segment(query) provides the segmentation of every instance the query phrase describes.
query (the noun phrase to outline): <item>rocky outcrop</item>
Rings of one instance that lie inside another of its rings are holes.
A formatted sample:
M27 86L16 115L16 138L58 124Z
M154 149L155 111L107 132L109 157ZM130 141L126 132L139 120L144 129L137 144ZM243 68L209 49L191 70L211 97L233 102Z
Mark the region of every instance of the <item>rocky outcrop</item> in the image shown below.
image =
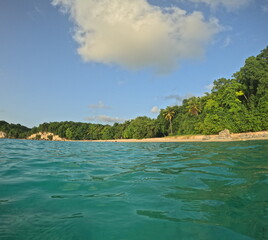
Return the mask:
M33 134L26 139L37 140L45 140L62 141L66 141L66 139L62 138L59 136L49 132L38 132L40 133Z
M7 136L8 135L4 132L0 131L0 138L6 138Z
M231 134L229 130L227 129L224 130L220 132L219 133L219 137L218 138L222 139L226 139L231 138Z

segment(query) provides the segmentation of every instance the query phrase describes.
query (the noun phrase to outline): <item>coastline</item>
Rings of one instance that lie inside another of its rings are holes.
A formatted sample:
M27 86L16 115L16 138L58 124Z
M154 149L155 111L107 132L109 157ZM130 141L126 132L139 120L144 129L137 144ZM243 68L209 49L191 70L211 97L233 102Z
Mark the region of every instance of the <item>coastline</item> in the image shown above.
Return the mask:
M101 140L81 140L79 141L90 142L226 142L239 141L260 140L268 140L268 131L263 131L259 132L255 132L239 133L235 133L224 135L194 135L174 136L158 138L134 139L123 139Z
M134 139L121 139L99 140L71 140L62 138L52 133L46 132L41 132L32 135L24 140L34 140L55 141L78 142L127 142L131 143L136 142L189 142L227 142L240 141L263 140L268 140L268 131L251 132L239 133L231 133L226 129L218 134L212 135L194 135L172 136L154 138ZM6 136L0 136L0 138L6 138ZM36 138L36 135L39 135L39 138Z

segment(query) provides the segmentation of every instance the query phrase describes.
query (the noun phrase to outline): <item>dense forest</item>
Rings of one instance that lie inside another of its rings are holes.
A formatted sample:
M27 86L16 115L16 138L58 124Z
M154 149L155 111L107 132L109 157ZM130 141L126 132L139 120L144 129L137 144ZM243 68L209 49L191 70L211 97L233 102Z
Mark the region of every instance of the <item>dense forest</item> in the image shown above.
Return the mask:
M27 137L29 132L31 129L26 127L19 124L10 124L4 121L0 121L0 131L5 133L7 138L25 138Z
M156 119L152 119L145 116L121 123L116 123L112 126L99 124L70 122L71 121L44 123L35 128L30 129L19 124L9 124L4 121L0 121L0 131L5 132L8 138L24 138L34 133L43 132L50 132L60 136L60 137L75 140L119 139L122 138L128 139L135 138L139 139L144 138L161 137L170 135L209 134L215 134L224 129L229 129L232 133L261 131L268 129L268 47L258 55L247 58L244 65L238 72L234 73L231 79L221 78L214 81L213 87L210 93L206 93L201 97L192 97L184 100L181 106L170 106L165 109L162 109Z

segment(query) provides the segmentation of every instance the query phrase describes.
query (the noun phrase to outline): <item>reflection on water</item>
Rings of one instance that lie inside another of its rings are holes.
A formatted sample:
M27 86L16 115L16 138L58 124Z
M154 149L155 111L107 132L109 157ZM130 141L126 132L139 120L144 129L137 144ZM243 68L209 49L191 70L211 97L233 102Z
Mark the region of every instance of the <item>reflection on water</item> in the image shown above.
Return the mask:
M268 200L267 196L268 154L268 141L261 141L222 143L92 143L27 141L17 140L0 140L0 239L157 239L268 239L267 218Z

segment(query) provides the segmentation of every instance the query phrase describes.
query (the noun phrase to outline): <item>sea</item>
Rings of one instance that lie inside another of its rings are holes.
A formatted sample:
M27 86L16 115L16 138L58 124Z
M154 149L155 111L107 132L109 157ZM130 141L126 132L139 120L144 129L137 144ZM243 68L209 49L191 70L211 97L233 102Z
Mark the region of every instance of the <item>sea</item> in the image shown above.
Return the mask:
M212 143L151 143L65 142L0 139L0 240L39 240L148 240L233 240L268 239L268 141L248 141Z

